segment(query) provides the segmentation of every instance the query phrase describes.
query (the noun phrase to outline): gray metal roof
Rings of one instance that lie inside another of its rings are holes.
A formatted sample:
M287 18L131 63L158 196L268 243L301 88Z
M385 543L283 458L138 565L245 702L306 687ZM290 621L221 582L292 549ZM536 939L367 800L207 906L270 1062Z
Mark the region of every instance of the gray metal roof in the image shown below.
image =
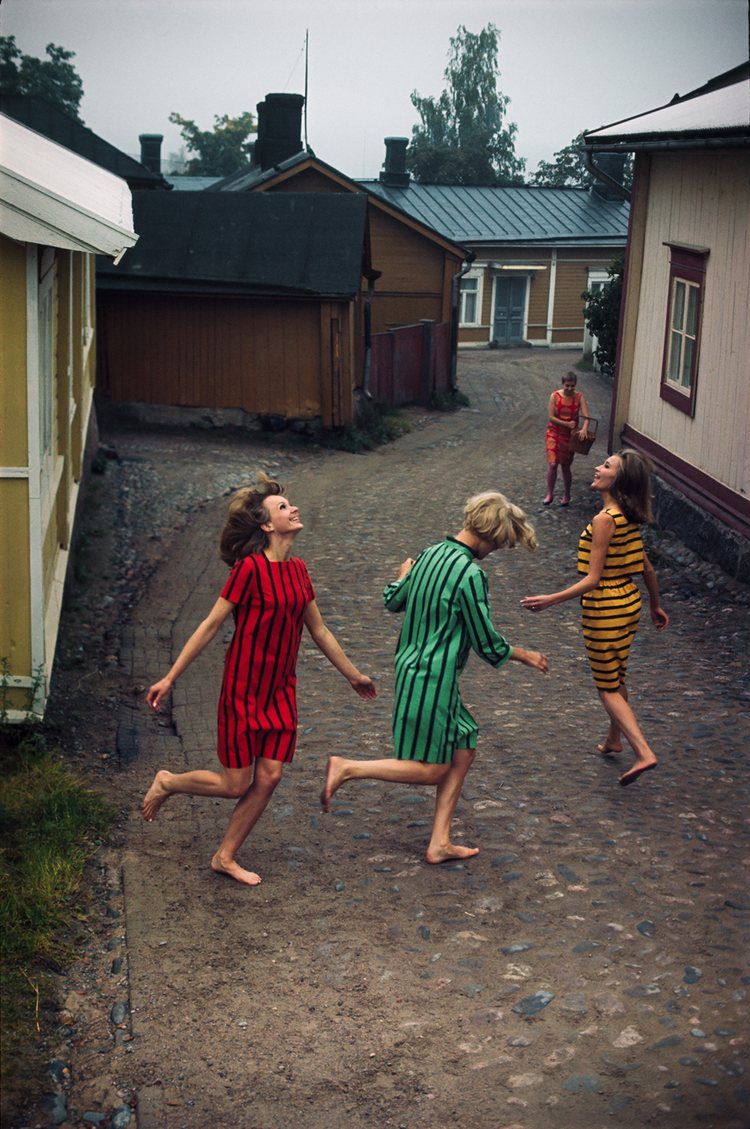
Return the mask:
M390 187L377 180L360 180L360 184L367 190L454 241L468 245L487 244L601 245L624 242L627 236L629 207L626 201L607 201L588 189L529 187L486 187L440 186L411 183L405 188Z
M164 178L175 191L203 191L213 187L215 184L219 183L222 178L210 176L167 175Z
M355 194L157 192L145 191L133 193L134 227L140 239L117 268L101 260L97 266L97 282L106 289L145 289L153 291L222 292L279 295L350 297L358 293L362 279L367 197Z

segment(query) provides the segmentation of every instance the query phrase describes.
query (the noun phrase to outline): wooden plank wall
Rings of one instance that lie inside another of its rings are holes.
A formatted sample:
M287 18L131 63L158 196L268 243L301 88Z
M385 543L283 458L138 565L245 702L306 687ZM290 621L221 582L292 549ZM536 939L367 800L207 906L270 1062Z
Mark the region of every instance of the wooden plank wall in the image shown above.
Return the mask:
M631 427L741 495L750 494L750 452L747 441L750 424L750 386L748 382L750 337L750 154L745 151L726 150L709 153L657 154L652 155L649 203L638 318L627 419ZM708 252L694 420L661 399L660 386L669 286L669 242L707 248Z
M104 292L99 297L100 386L113 401L214 408L239 408L251 413L275 413L291 418L314 418L322 414L323 357L328 354L329 340L322 340L321 303L279 299L265 300L218 296L193 296ZM351 382L348 362L344 364L347 379Z

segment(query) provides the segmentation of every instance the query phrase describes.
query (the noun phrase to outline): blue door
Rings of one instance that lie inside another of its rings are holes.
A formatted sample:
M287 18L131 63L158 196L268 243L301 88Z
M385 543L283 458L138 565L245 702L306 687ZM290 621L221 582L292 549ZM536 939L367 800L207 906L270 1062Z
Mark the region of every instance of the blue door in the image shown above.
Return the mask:
M493 340L500 346L523 342L524 317L527 281L526 277L497 277L495 283L495 304L493 324Z

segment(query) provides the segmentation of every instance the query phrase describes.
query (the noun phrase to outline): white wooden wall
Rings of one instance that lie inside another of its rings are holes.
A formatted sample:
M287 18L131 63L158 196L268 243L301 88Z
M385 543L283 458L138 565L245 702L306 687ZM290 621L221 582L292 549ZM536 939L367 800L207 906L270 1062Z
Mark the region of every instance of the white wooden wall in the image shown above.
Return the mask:
M642 280L629 403L626 414L629 423L638 431L737 492L750 496L750 154L744 149L700 152L662 153L653 156ZM668 241L708 249L695 415L692 419L661 399L659 393L667 313L670 251Z

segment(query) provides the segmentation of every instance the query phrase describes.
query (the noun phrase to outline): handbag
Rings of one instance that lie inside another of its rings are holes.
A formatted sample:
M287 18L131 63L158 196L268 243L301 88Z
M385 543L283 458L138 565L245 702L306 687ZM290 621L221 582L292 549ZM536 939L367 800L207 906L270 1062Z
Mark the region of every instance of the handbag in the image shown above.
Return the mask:
M571 432L570 441L570 447L572 452L582 454L588 454L596 438L598 424L598 420L593 417L583 417L588 421L589 425L588 434L584 439L580 438L577 432Z

